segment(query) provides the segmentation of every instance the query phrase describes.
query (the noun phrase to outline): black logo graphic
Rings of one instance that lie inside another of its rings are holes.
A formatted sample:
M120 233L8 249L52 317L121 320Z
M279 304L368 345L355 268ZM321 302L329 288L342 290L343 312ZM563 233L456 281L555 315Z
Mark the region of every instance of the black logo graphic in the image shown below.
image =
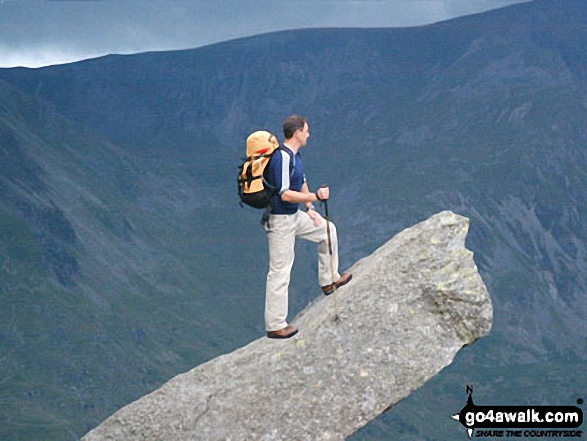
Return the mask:
M461 423L467 430L470 439L476 429L508 429L512 432L519 429L571 429L580 427L583 422L583 414L581 409L575 406L546 406L542 405L536 406L478 406L474 404L472 396L473 388L467 384L468 402L460 412L451 417ZM549 435L549 431L526 431L525 436L531 437L558 436L555 434ZM491 436L503 436L503 431L493 431ZM582 437L581 431L575 431L575 435L569 435ZM579 399L577 403L582 404L583 400Z

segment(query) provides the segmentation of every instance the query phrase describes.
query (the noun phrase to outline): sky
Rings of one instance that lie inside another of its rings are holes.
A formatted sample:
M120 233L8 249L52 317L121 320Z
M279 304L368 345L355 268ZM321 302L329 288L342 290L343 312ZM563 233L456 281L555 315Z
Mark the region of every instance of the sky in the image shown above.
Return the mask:
M422 25L518 3L524 0L279 0L0 0L0 67L22 66L35 67L71 62L111 54L129 54L143 52L194 48L232 39L287 29L337 27L405 27Z

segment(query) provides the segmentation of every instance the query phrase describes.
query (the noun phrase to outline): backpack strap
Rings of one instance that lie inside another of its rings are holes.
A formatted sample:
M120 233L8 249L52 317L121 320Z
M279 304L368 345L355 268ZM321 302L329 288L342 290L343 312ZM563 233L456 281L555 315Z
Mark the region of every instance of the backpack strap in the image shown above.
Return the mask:
M290 156L289 166L290 178L293 176L295 169L295 155L287 150L282 148L281 143L276 150L270 155L272 156L277 153L278 149L284 152ZM261 220L261 224L265 226L266 225L268 229L270 229L270 225L269 221L270 217L270 213L272 209L272 202L270 201L267 207L264 212ZM265 185L270 188L274 190L276 189L276 186L272 183L268 181L264 175L263 180ZM266 168L266 172L270 167L269 165Z
M292 151L291 153L289 150L283 149L281 145L278 148L278 149L283 151L289 155L290 157L290 161L289 165L290 169L290 178L293 176L295 168L295 156Z
M290 179L293 175L295 170L295 156L286 150L282 148L281 143L278 148L277 148L269 155L267 155L272 157L272 156L277 153L278 149L286 153L290 156L289 169L290 175ZM265 173L264 172L263 177L264 184L273 189L277 188L276 187L274 183L269 182L269 180L265 177ZM267 172L270 168L270 163L266 166L265 172Z

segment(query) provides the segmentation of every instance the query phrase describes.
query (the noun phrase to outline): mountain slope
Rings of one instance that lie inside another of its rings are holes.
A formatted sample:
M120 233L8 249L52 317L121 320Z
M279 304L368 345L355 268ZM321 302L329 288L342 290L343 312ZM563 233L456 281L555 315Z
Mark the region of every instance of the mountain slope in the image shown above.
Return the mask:
M204 228L194 229L197 220L185 227L185 219L168 215L185 195L173 174L161 176L142 168L117 146L88 131L83 131L57 113L53 105L21 93L0 81L0 285L1 335L2 420L0 436L12 439L76 439L117 408L161 384L166 379L219 353L219 342L230 336L229 346L246 343L246 332L260 332L242 320L229 329L221 326L221 318L213 318L210 313L231 296L210 281L223 271L214 250L206 255L207 264L191 262L194 253L201 254L210 233ZM236 318L260 307L228 303L223 309ZM160 188L162 180L175 188L171 195ZM188 215L198 215L195 207Z

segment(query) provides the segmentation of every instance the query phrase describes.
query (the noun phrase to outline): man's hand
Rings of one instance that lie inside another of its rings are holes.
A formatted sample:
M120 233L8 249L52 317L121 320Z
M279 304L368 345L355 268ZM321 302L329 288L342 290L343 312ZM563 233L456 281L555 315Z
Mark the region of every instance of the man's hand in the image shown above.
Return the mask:
M320 188L316 191L316 195L319 200L327 200L329 197L329 188L325 186Z
M319 226L321 223L323 219L321 215L316 211L312 209L308 209L307 213L310 217L314 223L315 226Z

